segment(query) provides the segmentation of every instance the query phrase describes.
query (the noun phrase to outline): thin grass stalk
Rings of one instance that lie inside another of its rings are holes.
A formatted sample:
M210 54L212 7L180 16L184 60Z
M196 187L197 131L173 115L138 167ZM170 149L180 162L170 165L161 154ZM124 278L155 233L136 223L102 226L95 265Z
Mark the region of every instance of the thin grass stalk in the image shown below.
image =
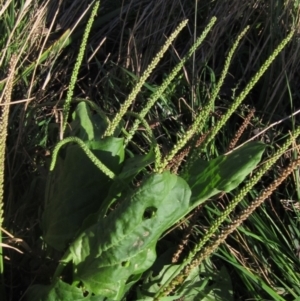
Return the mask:
M218 95L222 86L229 69L233 56L243 36L245 35L249 28L248 25L240 34L235 41L226 58L223 70L220 78L213 92L209 102L198 115L195 120L191 128L187 132L179 141L164 160L161 166L160 171L164 170L164 169L168 164L181 149L186 146L187 142L192 138L195 133L200 132L204 128L205 122Z
M162 58L164 54L183 28L188 24L188 20L183 20L177 27L161 48L161 49L153 59L146 69L141 77L125 101L121 106L120 111L116 115L109 126L103 136L112 136L115 131L121 120L128 110L128 109L133 102L148 78L151 74L154 69Z
M161 86L156 90L147 102L144 108L139 114L143 119L147 115L151 108L163 93L182 68L187 61L193 55L197 49L201 44L215 23L217 18L213 17L200 36L195 42L188 52L174 68L171 72L163 82ZM139 126L140 122L137 118L129 132L129 136L125 140L125 145L127 145L129 141L131 141Z
M12 11L14 15L15 20L14 25L9 35L5 45L1 51L0 66L4 66L3 65L5 59L8 55L10 49L10 45L14 44L13 43L13 39L17 36L17 32L19 28L20 23L22 22L24 17L25 17L27 12L29 11L31 3L27 1L22 5L21 5L20 9L17 14L15 14L14 5L14 3L12 3ZM11 10L7 7L7 11Z
M43 52L37 60L33 62L22 72L18 75L16 77L14 81L14 83L18 82L21 78L25 78L30 75L31 72L36 68L38 64L42 64L51 55L55 56L56 55L65 47L66 47L71 43L71 39L69 38L70 34L70 29L68 29L63 35ZM0 91L2 90L6 81L4 78L4 80L0 82ZM23 49L21 49L20 52L21 54Z
M94 5L90 16L87 25L86 25L83 37L80 47L76 62L73 70L66 98L66 100L63 107L63 123L62 128L61 139L63 139L63 134L66 128L70 109L70 106L74 90L78 75L82 62L87 43L88 38L96 15L100 5L100 1L96 1Z

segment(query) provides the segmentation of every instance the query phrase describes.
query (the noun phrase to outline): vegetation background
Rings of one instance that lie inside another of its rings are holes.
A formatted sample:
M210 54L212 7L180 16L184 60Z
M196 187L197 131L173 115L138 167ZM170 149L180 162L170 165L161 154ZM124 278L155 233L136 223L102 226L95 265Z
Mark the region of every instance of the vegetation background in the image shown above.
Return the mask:
M299 19L300 3L296 0L222 0L208 1L186 0L101 0L101 6L90 34L84 60L76 83L72 106L84 99L94 101L110 119L118 109L152 59L182 19L189 19L188 25L178 37L150 77L132 106L132 111L138 111L150 95L188 50L213 16L217 16L217 22L192 59L184 67L181 75L168 89L146 119L154 131L162 152L167 153L178 138L184 134L191 124L195 115L206 103L220 75L229 49L241 31L249 24L250 28L240 44L205 129L209 130L226 110L234 97L246 84L293 27L296 31L293 40L280 54L216 138L208 147L205 156L208 160L228 151L228 147L249 111L255 108L250 125L243 133L241 143L262 132L257 138L275 148L298 126L300 61L299 40ZM18 56L8 126L5 163L5 177L2 234L4 264L2 282L8 300L21 300L29 286L36 283L47 283L53 274L59 258L57 254L48 254L44 250L39 224L43 207L44 187L49 165L51 151L58 140L61 125L62 109L73 69L89 13L90 1L74 0L23 1L3 0L0 4L0 90L4 88L12 56ZM284 300L300 300L300 234L299 230L300 204L299 170L295 169L291 177L235 232L227 240L212 257L215 269L226 268L226 280L232 287L234 300L269 300L268 287L275 291ZM194 226L189 240L191 245L208 227L233 195L224 194L204 207ZM274 179L280 175L287 162L298 156L298 149L288 151L250 194L253 198ZM141 127L131 151L142 152L147 143ZM180 227L170 234L170 239L180 242ZM271 146L265 156L265 160L275 152Z

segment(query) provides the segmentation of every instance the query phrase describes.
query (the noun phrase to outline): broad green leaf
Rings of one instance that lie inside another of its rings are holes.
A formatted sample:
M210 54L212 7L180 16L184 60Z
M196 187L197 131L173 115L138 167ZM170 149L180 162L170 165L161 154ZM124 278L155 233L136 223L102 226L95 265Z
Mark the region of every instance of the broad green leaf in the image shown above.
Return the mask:
M162 284L164 283L171 277L178 267L178 265L172 264L170 265L166 265L162 267L158 274L155 274L151 268L151 270L148 274L144 281L144 282L137 290L137 296L138 300L148 301L152 301L155 295L158 291ZM168 297L169 299L164 298L161 300L176 300L182 297L183 296L176 293L173 297Z
M107 211L111 206L115 202L122 197L122 193L127 192L131 189L130 184L133 178L143 169L154 161L155 157L153 150L151 150L148 154L144 155L138 155L132 158L125 160L121 173L119 174L117 178L112 185L108 194L105 200L101 205L99 212L97 214L97 219L102 218L106 215Z
M45 197L45 208L42 219L42 228L44 233L43 237L47 243L57 250L62 251L75 236L83 221L87 216L99 210L101 204L108 194L109 189L113 182L96 167L88 158L80 147L76 145L68 145L60 151L54 171L50 172L47 181L47 189ZM100 141L91 141L86 144L101 161L116 174L120 172L121 167L120 163L124 160L123 139L117 138L107 138Z
M202 277L200 279L199 270L197 274L197 269L194 269L187 279L185 283L180 288L178 293L179 293L183 296L185 301L192 301L196 300L207 301L233 301L234 299L233 291L230 276L225 267L223 266L219 271L209 272L204 273L205 281Z
M150 150L148 154L144 155L137 155L133 157L128 159L124 162L122 170L118 177L121 179L127 179L137 175L140 171L150 164L154 162L155 158L155 155L153 150L154 149Z
M208 259L204 264L192 270L192 271L176 291L174 296L170 300L177 300L184 297L184 300L188 301L201 300L206 301L210 300L227 301L234 301L230 276L229 275L223 266L219 271L212 268L212 264ZM154 296L159 290L162 284L166 282L173 274L179 265L169 264L163 267L158 274L149 273L148 277L145 278L144 282L137 291L138 300L148 301L152 301Z
M245 179L247 175L251 173L260 161L263 153L266 147L266 144L259 142L249 142L242 147L225 156L226 159L220 164L219 171L221 180L218 184L217 188L222 191L228 192L234 189Z
M242 147L226 155L220 156L213 160L204 163L202 159L196 161L190 170L186 179L192 191L191 206L197 206L212 196L221 192L229 192L235 188L244 180L246 176L252 172L259 162L265 149L266 145L260 142L249 142Z
M98 114L92 114L89 105L85 102L80 102L77 106L75 110L72 115L73 120L70 125L71 129L70 136L76 136L84 141L92 141L94 140L99 141L104 133L107 126L106 121L101 118Z
M127 280L133 275L139 275L151 266L156 258L155 246L159 237L181 217L189 210L190 190L186 182L181 178L166 172L162 173L151 175L143 184L125 198L114 211L81 234L70 247L74 266L74 274L75 280L82 281L85 288L91 293L103 295L116 300L120 300L124 294Z
M29 288L28 292L26 293L26 297L28 301L111 301L105 297L101 296L88 296L84 297L82 289L72 286L58 279L54 284L50 285L35 285Z

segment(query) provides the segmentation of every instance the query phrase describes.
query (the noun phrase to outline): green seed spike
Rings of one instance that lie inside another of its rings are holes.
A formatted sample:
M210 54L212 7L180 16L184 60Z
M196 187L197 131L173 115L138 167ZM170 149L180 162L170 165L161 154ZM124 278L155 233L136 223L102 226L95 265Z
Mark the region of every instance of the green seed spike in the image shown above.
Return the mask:
M237 108L247 96L252 89L258 81L266 71L274 60L292 38L295 32L296 31L292 30L285 39L281 42L270 56L261 67L259 70L250 81L245 88L235 100L230 108L222 117L217 123L216 125L208 136L204 144L203 145L203 149L205 149L210 141L212 141L216 135L227 121Z
M151 108L155 103L161 96L172 81L180 71L189 58L190 58L200 45L203 41L217 20L214 16L206 27L201 35L180 62L176 65L172 71L163 82L161 86L155 91L148 101L144 108L139 114L142 118L145 118ZM130 131L129 130L129 135L125 140L125 145L127 145L129 141L130 141L137 130L140 123L141 122L137 119L134 123Z
M96 15L100 5L100 1L96 1L93 8L84 32L83 38L80 47L76 63L72 72L72 74L67 94L65 103L63 107L63 121L62 132L64 132L66 128L70 109L70 106L75 86L79 71L83 58L89 35Z
M200 133L204 127L205 123L214 104L219 94L221 88L224 82L225 78L228 73L231 62L234 54L241 40L245 35L249 29L248 25L239 35L236 39L226 58L223 70L220 78L213 92L208 104L204 106L203 110L199 114L196 119L194 126L190 129L192 135L196 133ZM199 152L199 148L194 148L187 163L184 167L183 173L188 172L188 169L192 166L194 161L197 159ZM189 131L187 134L189 135Z
M51 163L50 167L50 171L53 171L54 168L56 163L58 153L61 147L68 143L77 143L85 153L87 156L96 166L99 169L106 175L111 179L113 179L116 177L114 173L101 162L92 152L86 145L82 140L77 137L68 137L61 141L57 144L53 151Z
M161 169L163 170L167 165L181 149L185 147L187 143L193 136L196 132L200 132L202 129L208 116L211 109L218 95L225 78L228 73L229 67L234 53L238 46L241 39L245 35L249 28L250 27L246 27L238 37L234 43L226 59L224 67L220 78L209 102L204 108L198 115L193 124L190 130L188 130L186 134L179 141L171 151L169 155L167 156L162 164Z
M234 209L238 203L242 201L249 191L259 182L262 177L275 163L287 150L294 142L300 135L300 125L287 140L283 145L283 146L276 151L272 158L271 158L252 176L250 180L240 191L234 198L230 203L225 210L214 222L204 236L196 245L184 261L160 290L157 295L155 300L167 295L167 293L172 291L175 283L180 275L183 276L182 279L185 279L187 275L187 271L190 271L190 269L184 267L190 266L191 262L195 260L195 257L198 252L203 252L205 258L206 258L205 254L207 254L206 247L204 247L209 240L216 232L229 215Z
M156 168L160 165L161 161L161 153L155 137L150 127L145 119L140 116L141 115L133 112L127 112L126 115L129 115L135 117L144 127L151 140L151 144L154 148L155 160L155 168ZM126 133L127 136L131 134Z
M129 107L133 102L148 78L163 56L171 44L178 35L181 30L185 27L189 20L183 20L178 26L165 43L149 65L143 74L134 88L125 101L123 105L122 104L119 112L118 112L113 120L105 132L104 136L112 136L114 132L121 120L128 110Z
M277 179L256 198L250 205L231 221L229 225L223 228L220 233L216 235L212 241L203 249L199 252L193 256L193 259L189 265L187 265L183 272L176 276L173 281L172 281L174 285L178 285L182 283L190 273L191 271L202 263L204 259L211 255L226 239L229 235L233 232L262 204L283 181L287 178L300 163L300 158L296 159L298 160L292 162L281 174L279 178Z

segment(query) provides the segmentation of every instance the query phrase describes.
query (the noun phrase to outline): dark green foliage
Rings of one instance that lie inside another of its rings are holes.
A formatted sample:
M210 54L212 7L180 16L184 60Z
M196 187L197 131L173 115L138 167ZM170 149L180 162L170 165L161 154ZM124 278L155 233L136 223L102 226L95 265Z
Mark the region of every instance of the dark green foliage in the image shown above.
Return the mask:
M91 294L108 297L114 300L121 300L135 282L140 279L144 272L152 267L156 259L156 244L163 233L186 215L194 208L212 196L222 191L231 191L256 167L266 146L259 142L253 142L227 155L221 156L208 162L198 160L191 169L187 181L166 171L161 174L153 174L144 178L137 188L132 187L131 181L143 168L153 162L153 152L151 151L146 155L138 155L124 161L123 139L110 137L103 139L97 137L101 136L99 119L92 117L86 104L80 104L75 116L76 126L76 134L83 139L89 139L86 143L103 163L117 175L112 181L93 165L78 146L68 145L60 151L54 171L49 176L46 204L43 219L44 240L55 249L63 251L73 239L63 258L63 263L72 262L73 270L73 283L78 283ZM43 300L49 300L52 293L64 288L58 283L43 289ZM112 212L107 211L115 201L118 205Z

